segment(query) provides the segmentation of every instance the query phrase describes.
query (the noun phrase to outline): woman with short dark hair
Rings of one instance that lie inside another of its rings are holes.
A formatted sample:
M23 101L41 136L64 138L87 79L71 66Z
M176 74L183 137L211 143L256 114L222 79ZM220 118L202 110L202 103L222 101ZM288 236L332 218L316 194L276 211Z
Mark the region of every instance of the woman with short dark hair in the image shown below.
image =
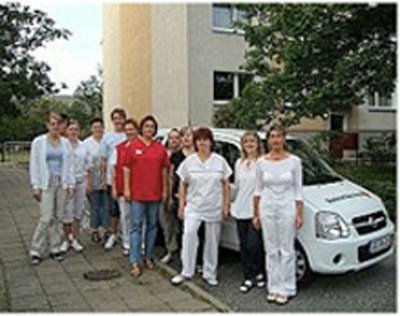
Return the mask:
M183 242L181 255L182 263L182 269L181 273L173 277L171 281L173 285L178 285L187 279L192 278L195 272L196 260L198 244L198 231L201 224L205 221L205 239L203 255L203 279L209 286L217 286L218 282L217 278L218 252L222 220L229 215L230 200L229 197L229 178L232 173L232 171L225 159L221 156L213 152L214 144L214 138L211 130L203 127L196 130L194 134L194 141L196 153L186 158L177 170L177 174L181 180L179 191L179 207L178 216L184 220L184 225Z
M143 273L140 265L141 259L142 233L143 223L145 223L145 251L144 264L146 268L153 269L154 265L153 260L153 250L156 239L158 218L160 202L166 202L168 193L168 169L170 164L166 150L164 146L153 139L157 132L158 123L153 116L147 116L140 122L140 137L132 142L127 150L124 165L124 196L127 201L130 201L130 249L131 275L134 277L138 277Z

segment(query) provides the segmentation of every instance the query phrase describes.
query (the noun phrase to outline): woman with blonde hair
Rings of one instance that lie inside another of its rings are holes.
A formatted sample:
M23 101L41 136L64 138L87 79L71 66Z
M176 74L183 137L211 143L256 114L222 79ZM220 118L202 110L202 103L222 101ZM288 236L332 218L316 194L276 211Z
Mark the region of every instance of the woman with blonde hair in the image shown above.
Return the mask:
M89 150L79 138L80 130L80 125L78 121L74 120L70 120L67 130L67 136L73 152L73 160L75 183L75 193L72 199L68 199L63 218L63 223L65 238L60 248L61 252L67 252L71 246L76 252L81 252L84 248L78 240L81 226L80 224L83 217L83 213L85 206L86 193L91 193L93 187L91 158Z
M244 279L239 289L241 292L246 293L256 284L259 288L265 287L265 276L263 264L263 247L260 229L256 229L252 224L253 212L253 199L255 187L256 171L255 173L257 159L262 155L262 145L260 137L256 131L246 131L241 138L241 157L235 162L235 180L234 187L236 191L236 196L231 208L231 215L236 221L240 244L240 250Z
M256 227L261 225L266 253L268 289L267 302L275 302L279 304L287 304L288 298L296 295L296 258L294 245L297 230L301 228L303 220L302 166L300 158L292 154L285 149L285 130L279 124L273 124L267 134L267 141L270 152L258 159L256 167L256 186L254 200L254 217L253 222Z

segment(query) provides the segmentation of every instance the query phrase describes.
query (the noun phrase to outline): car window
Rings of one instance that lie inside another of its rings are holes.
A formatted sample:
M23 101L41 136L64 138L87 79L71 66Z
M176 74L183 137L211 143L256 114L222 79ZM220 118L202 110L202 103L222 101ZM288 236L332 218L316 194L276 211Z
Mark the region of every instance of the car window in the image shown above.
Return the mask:
M216 152L224 157L232 169L233 171L236 160L240 157L240 151L238 147L234 144L228 142L220 141L216 141L215 144L215 150ZM233 172L231 178L230 176L230 181L233 182L234 180L234 174Z
M324 161L305 143L299 140L288 140L287 143L288 150L301 158L303 167L303 183L306 185L320 184L341 181L341 179L328 164Z

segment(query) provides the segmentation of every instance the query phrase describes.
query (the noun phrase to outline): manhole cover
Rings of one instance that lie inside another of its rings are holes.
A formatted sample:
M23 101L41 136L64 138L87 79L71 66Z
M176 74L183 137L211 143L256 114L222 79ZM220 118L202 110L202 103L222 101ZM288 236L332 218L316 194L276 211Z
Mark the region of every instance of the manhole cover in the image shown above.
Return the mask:
M86 272L83 274L84 278L88 280L95 281L107 280L120 277L121 275L122 274L118 271L114 269L101 269L99 270L94 270Z

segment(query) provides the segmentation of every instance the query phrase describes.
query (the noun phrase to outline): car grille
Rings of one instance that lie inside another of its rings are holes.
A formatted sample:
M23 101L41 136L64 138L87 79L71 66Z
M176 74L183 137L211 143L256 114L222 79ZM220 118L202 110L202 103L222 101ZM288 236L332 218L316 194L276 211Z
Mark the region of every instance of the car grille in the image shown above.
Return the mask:
M387 220L385 215L383 211L377 211L379 212L370 213L370 214L357 217L353 218L352 222L357 231L359 235L364 235L373 232L377 231L387 226Z

